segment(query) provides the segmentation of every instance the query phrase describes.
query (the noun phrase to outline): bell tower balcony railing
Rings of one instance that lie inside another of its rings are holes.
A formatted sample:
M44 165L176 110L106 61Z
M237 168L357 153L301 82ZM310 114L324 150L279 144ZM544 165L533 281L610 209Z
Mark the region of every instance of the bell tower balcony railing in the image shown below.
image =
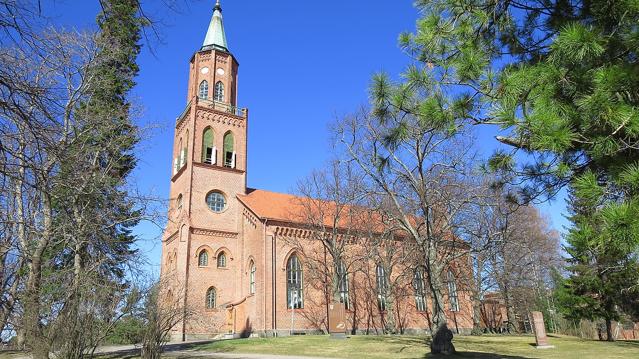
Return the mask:
M218 111L227 113L243 118L247 118L247 109L231 105L227 103L205 99L203 98L197 98L196 100L199 105L211 108ZM192 104L190 100L181 114L177 117L176 122L180 122L187 113Z
M211 100L203 98L198 98L197 100L199 104L213 109L221 112L225 112L239 117L246 118L247 110L246 108L242 108L223 102Z

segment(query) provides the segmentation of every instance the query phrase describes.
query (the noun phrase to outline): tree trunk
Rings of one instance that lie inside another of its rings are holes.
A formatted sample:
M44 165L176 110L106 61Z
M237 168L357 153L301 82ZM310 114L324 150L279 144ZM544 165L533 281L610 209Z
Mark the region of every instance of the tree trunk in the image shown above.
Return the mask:
M16 295L18 291L20 281L18 277L20 275L16 272L16 277L10 288L8 290L6 294L7 298L0 312L0 324L1 328L5 328L10 316L13 312L15 301ZM22 262L23 264L22 258L20 258L16 267L19 272L22 268Z
M24 330L26 344L32 351L32 355L34 359L44 359L48 358L49 348L50 344L43 332L40 321L40 290L42 275L42 261L44 257L45 250L48 246L51 230L52 223L51 214L51 206L45 194L43 194L43 229L42 236L36 248L30 258L30 262L28 266L29 272L26 284L24 307L24 316L22 322Z
M607 335L606 340L610 342L615 341L614 334L613 336L612 329L612 320L608 318L605 319L606 329L606 333Z
M430 347L433 354L443 353L444 354L455 354L455 349L452 343L453 335L452 331L447 326L447 320L444 307L442 283L441 275L444 269L441 264L437 262L436 251L432 250L428 254L429 267L431 271L428 276L428 280L434 302L433 305L433 317L434 327L436 328L435 333L433 333Z
M473 301L473 328L471 334L474 335L481 335L482 331L481 324L481 309L480 302L479 298L476 297Z
M384 327L385 333L396 334L397 330L396 320L395 305L395 299L393 293L392 295L392 290L389 290L389 294L387 296L386 310L385 325Z
M509 289L509 285L505 282L502 286L502 290L503 296L505 302L506 310L508 325L507 329L508 333L519 333L518 327L516 324L516 316L514 311L514 307L512 303L512 296Z
M477 257L477 264L473 297L473 328L471 334L474 335L479 335L482 333L481 322L481 303L480 298L482 278L483 260Z

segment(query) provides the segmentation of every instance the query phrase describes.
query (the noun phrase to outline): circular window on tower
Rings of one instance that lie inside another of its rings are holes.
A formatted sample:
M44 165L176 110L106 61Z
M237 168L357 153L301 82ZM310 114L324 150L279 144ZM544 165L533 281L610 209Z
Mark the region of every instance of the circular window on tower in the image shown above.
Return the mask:
M216 191L212 191L207 194L206 199L207 204L209 208L213 211L217 213L223 212L226 206L226 200L224 196L221 192Z

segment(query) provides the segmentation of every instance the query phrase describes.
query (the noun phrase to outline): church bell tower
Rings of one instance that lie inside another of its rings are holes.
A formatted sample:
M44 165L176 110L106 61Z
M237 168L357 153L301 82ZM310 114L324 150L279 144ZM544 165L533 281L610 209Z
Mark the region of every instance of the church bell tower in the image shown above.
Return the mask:
M246 170L247 158L246 154L248 110L237 106L237 90L238 62L229 50L223 25L222 8L218 0L213 10L213 14L202 47L190 58L187 98L187 105L184 111L177 119L175 131L172 184L172 199L182 195L181 205L191 225L204 228L214 226L223 231L236 231L234 213L236 209L235 196L246 192Z
M237 80L239 64L229 49L223 25L222 8L218 0L213 9L213 13L202 46L190 57L186 109L176 118L170 184L170 201L167 225L163 237L162 277L169 277L185 289L185 302L201 303L206 291L205 283L224 283L224 288L218 288L220 296L232 298L237 289L235 283L224 279L238 275L229 271L240 270L234 263L231 254L240 252L238 241L240 230L241 207L236 195L246 195L247 137L248 109L238 107L238 91ZM206 249L211 261L225 253L224 268L215 268L210 264L198 263L197 255ZM189 329L181 328L182 335Z

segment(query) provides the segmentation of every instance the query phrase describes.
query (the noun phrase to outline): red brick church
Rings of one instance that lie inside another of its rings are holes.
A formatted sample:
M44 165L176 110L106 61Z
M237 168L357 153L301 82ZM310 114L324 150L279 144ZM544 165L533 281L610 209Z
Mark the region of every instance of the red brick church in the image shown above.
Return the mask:
M302 224L292 219L291 214L298 209L295 196L247 187L247 134L249 111L237 104L238 63L227 45L222 19L222 9L218 0L202 46L190 59L186 109L176 118L168 219L162 240L161 277L172 283L171 296L176 296L191 311L196 313L175 327L172 333L174 339L206 338L221 335L247 336L254 335L266 336L324 332L327 327L327 305L323 289L308 280L312 275L305 263L305 254L289 244L292 236L304 241L305 235ZM340 287L340 300L345 306L346 333L379 333L383 326L386 274L372 263L367 263L359 268L342 273L344 280ZM393 270L393 274L411 272L404 295L397 297L395 305L401 312L401 332L423 332L429 329L431 300L423 284L423 275L407 266ZM469 293L458 288L451 277L446 298L450 327L464 333L472 328L472 304ZM309 241L308 248L318 245Z

